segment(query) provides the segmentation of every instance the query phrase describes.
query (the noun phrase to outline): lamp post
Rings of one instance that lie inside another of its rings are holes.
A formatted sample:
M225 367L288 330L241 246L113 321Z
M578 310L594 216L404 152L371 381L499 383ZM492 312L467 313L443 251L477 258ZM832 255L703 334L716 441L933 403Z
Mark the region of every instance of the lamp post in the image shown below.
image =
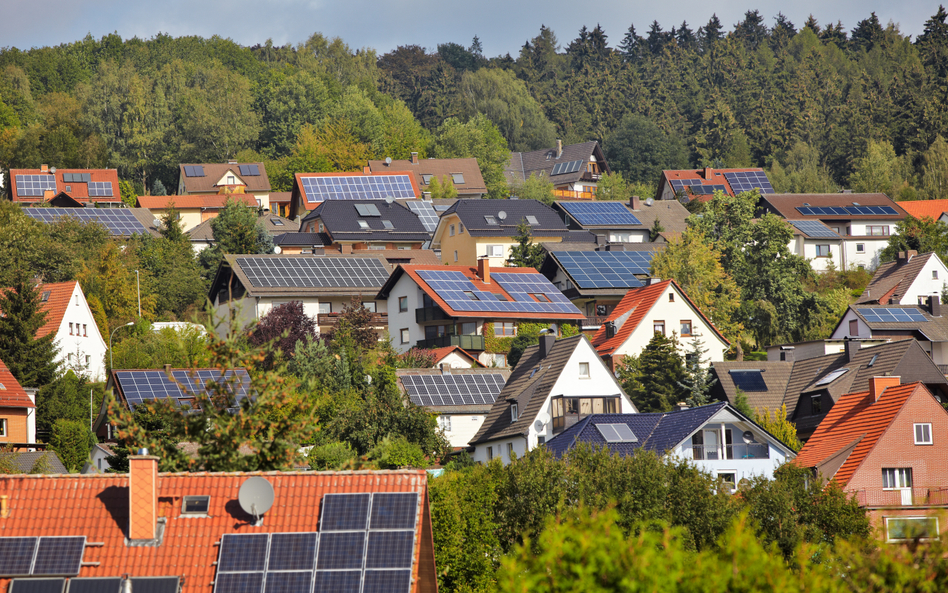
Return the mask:
M138 315L141 319L141 311L140 288L140 277L139 270L135 270L136 276L137 289L138 305Z
M130 326L134 325L134 322L130 322L123 325L117 327L111 332L109 346L110 360L109 371L113 370L113 358L112 339L114 336L115 332L124 327Z

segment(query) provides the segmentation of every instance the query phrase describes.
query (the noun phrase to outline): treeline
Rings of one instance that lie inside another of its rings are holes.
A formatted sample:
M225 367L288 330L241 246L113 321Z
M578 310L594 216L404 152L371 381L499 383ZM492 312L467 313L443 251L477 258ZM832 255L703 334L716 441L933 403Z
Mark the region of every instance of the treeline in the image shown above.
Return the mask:
M412 44L382 55L316 34L299 45L243 47L223 38L168 37L123 40L116 34L27 51L0 50L0 166L118 167L123 178L136 182L138 193L150 191L156 180L175 188L179 162L216 162L229 158L266 161L275 190L288 190L294 171L353 170L369 158L406 158L414 150L425 156L477 156L493 197L507 195L502 169L509 151L551 147L558 136L566 142L601 140L613 168L632 182L654 185L659 169L689 166L767 166L778 191L834 191L840 187L885 192L903 199L936 197L948 181L948 147L942 139L948 127L948 14L941 6L915 41L871 14L849 31L840 23L820 24L812 17L799 26L778 13L771 27L757 10L750 11L728 32L716 16L697 28L684 22L667 30L656 21L639 33L632 24L622 39L610 41L599 25L564 44L545 26L514 55L484 57L480 42L439 44L434 52Z

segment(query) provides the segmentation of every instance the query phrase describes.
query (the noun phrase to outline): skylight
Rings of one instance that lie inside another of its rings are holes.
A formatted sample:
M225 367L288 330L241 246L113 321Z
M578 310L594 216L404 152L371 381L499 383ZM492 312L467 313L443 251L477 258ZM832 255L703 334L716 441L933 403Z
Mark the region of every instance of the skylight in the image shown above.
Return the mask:
M497 225L498 223L495 217L491 215L485 215L485 221L486 221L488 225Z
M612 424L594 424L607 443L632 442L637 442L638 440L636 436L627 424L622 423Z
M829 373L814 384L817 386L828 385L846 373L850 369L846 368L840 368L842 369L837 369Z

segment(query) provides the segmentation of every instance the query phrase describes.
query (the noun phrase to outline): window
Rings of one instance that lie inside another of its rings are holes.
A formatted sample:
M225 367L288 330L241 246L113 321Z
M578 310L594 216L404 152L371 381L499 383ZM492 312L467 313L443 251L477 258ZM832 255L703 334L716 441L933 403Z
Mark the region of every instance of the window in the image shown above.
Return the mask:
M5 418L0 418L0 437L4 437L8 436L7 433L7 419Z
M516 336L516 324L513 322L508 322L494 321L494 333L495 337L511 337Z
M730 471L720 472L717 473L717 477L730 492L736 491L737 484L736 483L736 472Z
M912 468L883 468L883 489L899 489L912 487Z
M858 336L858 320L853 319L849 321L849 336Z
M361 220L358 220L359 227L362 229L370 229L369 223L367 221L363 220L359 219Z
M227 180L227 184L230 185L234 185L235 183L235 177L232 175L228 175Z
M675 296L674 292L670 292L669 295L668 302L675 302Z
M487 253L488 257L504 257L504 245L487 245Z
M479 300L477 296L471 291L462 291L463 293L468 299L473 300Z
M493 448L490 446L488 446L487 449L487 458L489 461L493 459Z
M518 418L518 406L516 403L512 404L511 403L510 412L511 418L511 422L516 422Z
M209 508L209 501L210 497L205 495L201 496L183 496L181 515L207 515Z
M939 538L939 525L937 517L885 517L886 539L887 543L915 540L930 540Z
M680 336L692 336L692 324L690 320L682 320L680 323Z
M41 302L46 302L48 301L51 294L51 291L45 291L44 293L43 291L41 298Z
M447 432L451 432L451 416L446 415L438 416L438 424L442 431Z
M874 236L889 236L889 226L885 225L880 226L867 226L867 235Z
M407 296L398 297L398 304L399 312L407 312L408 310Z
M331 303L327 302L318 302L318 314L327 314L331 313Z
M932 279L938 280L938 271L936 270L932 270Z
M582 379L586 379L590 378L590 370L588 362L579 362L579 377Z
M455 224L454 226L453 224L449 226L449 236L455 236Z
M616 414L620 409L618 397L555 397L551 400L552 412L553 433L556 434L575 424L583 418L591 414Z
M381 220L382 224L385 229L394 229L394 227L393 223L389 220Z
M424 185L430 185L433 175L429 174L423 174L422 176L422 180Z
M318 231L319 233L323 233L324 231L324 226L322 222L320 220L318 223Z
M458 260L458 252L456 249L454 252L454 261L457 262Z
M363 307L368 311L373 313L377 312L377 306L376 302L372 301L367 301L369 302L363 302Z
M74 335L73 325L74 324L70 322L69 325L69 333L70 335Z
M536 217L532 215L527 215L526 218L527 221L530 226L537 226L540 224L539 223Z
M488 225L498 225L497 219L494 216L490 215L485 215L485 220Z
M513 443L507 443L507 453L508 459L509 461L513 461L515 459L515 455L513 445Z
M75 305L78 306L79 304L79 294L75 295Z
M465 183L464 178L462 173L451 173L454 185L460 184L464 184Z
M664 321L654 321L653 324L653 332L659 334L665 335L665 328Z
M459 222L458 225L458 233L459 235L463 235L464 233L464 225Z
M821 399L821 395L811 396L811 415L817 415L822 413Z
M405 344L409 343L410 339L410 333L408 328L404 328L400 330L400 334L401 344Z
M504 353L494 353L492 355L493 365L497 367L507 367L507 355Z
M459 335L476 335L476 322L465 322L460 324L460 328Z
M856 252L859 253L865 253L865 244L863 243L857 243L856 246Z
M85 363L87 366L89 365L91 360L91 356L89 355L85 355Z
M384 244L380 245L369 245L368 248L370 250L385 250L386 246Z
M931 423L914 423L915 443L917 445L932 445L933 443L931 431Z
M816 245L816 257L830 257L830 245Z
M83 324L83 336L86 337L88 336L87 329L87 324Z

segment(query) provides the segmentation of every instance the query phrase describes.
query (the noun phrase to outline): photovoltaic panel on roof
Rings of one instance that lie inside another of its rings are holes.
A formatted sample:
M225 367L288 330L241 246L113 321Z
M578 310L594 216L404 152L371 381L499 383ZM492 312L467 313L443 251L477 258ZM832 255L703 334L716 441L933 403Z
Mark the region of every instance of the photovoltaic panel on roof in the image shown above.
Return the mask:
M254 534L224 534L221 539L218 564L217 568L219 572L251 572L258 571L262 573L266 568L267 552L270 534L260 533Z
M203 166L184 166L186 177L205 177Z
M317 541L317 532L304 533L277 533L271 535L267 571L284 571L313 570Z
M409 209L418 216L427 231L431 234L436 229L440 216L430 202L422 200L412 200L405 203Z
M368 517L370 498L370 494L362 493L358 494L328 494L323 497L321 505L321 510L320 532L337 531L366 530L368 523Z
M669 181L674 191L677 193L684 190L687 187L696 185L700 185L703 183L701 179L675 179Z
M80 208L23 208L21 211L35 220L48 224L55 223L65 217L73 218L85 223L92 222L100 224L107 228L112 236L129 236L135 234L147 234L147 229L128 209Z
M175 576L165 576L161 577L133 577L129 579L132 585L132 591L135 593L177 593L179 586L179 577Z
M564 209L581 225L600 226L639 225L643 224L620 202L560 202L559 205Z
M414 530L404 530L402 531L371 531L368 536L365 569L384 569L411 568L412 564L414 548Z
M746 171L744 172L724 172L724 175L730 185L733 192L737 194L757 189L763 194L771 194L775 193L773 188L769 180L763 171Z
M366 541L366 531L350 531L328 532L321 533L316 564L317 570L328 570L361 569L363 565L363 559Z
M256 572L232 573L218 573L215 580L214 593L260 593L264 580L264 573L260 571Z
M492 275L492 280L498 283L511 297L513 301L498 301L496 293L482 291L476 288L464 274L458 271L420 270L418 274L432 290L452 308L457 311L474 312L549 313L579 313L578 309L554 286L542 275L522 273L497 273ZM538 302L534 295L543 295L549 302Z
M62 578L47 578L43 579L14 579L11 583L7 593L63 593L66 585L66 579Z
M820 238L841 239L840 235L818 220L801 220L799 221L787 221L792 225L809 237L814 238Z
M918 309L912 308L859 308L858 311L869 323L893 323L916 322L927 322L928 320Z
M63 173L63 183L89 183L91 180L91 175L87 173Z
M898 213L894 208L887 206L803 206L796 208L801 215L812 216L843 216L847 217L867 215L876 216L896 216Z
M566 273L572 278L572 282L580 289L592 289L613 288L624 289L640 287L644 285L637 275L649 275L651 262L657 251L608 251L604 252L558 251L550 252Z
M90 197L113 197L113 187L111 182L88 182L88 192Z
M736 369L728 371L736 387L745 392L764 392L768 390L760 370L741 370Z
M37 537L0 537L0 575L13 576L30 574L37 541Z
M819 386L827 385L831 383L843 375L848 372L849 368L840 368L842 369L837 369L829 373L817 381L814 385Z
M120 577L102 577L98 578L80 577L70 578L67 593L119 593L121 588L122 580Z
M415 405L428 406L491 405L506 384L502 373L489 373L491 374L401 375L401 381L410 399Z
M582 160L577 160L575 161L571 161L555 164L550 176L574 173L581 169L583 162Z
M239 165L239 169L240 175L245 176L260 176L258 165L254 164L248 164L246 165Z
M164 371L150 370L127 370L115 371L115 379L131 410L146 401L169 398L175 401L206 391L209 382L219 383L237 402L248 396L250 387L250 377L244 369L228 370L223 375L219 369L204 369L188 370L181 369L173 371L170 380Z
M360 216L380 216L380 213L376 205L372 204L356 204L355 207L357 211Z
M274 258L249 256L236 258L236 262L253 287L308 288L364 288L379 289L388 280L389 272L379 259L372 257L315 257Z
M385 199L390 196L395 199L413 199L417 197L408 175L379 175L367 176L304 176L299 178L308 202L312 203L332 199L360 200L365 199Z
M687 189L694 195L710 195L717 191L727 193L727 187L723 185L700 184L702 185L692 185Z
M418 511L418 493L377 493L373 495L370 522L370 529L413 529L416 522Z
M294 571L292 572L267 572L265 579L265 586L264 593L308 593L312 584L313 576L313 571ZM137 589L134 593L138 593Z
M40 174L36 175L15 175L14 182L16 186L18 196L25 197L43 197L46 190L56 191L56 180L54 176L50 174Z
M362 570L350 570L348 571L316 571L314 579L314 593L360 593L362 578Z
M55 575L70 576L79 574L85 546L85 536L65 536L61 537L40 537L38 543L31 574L36 575Z
M378 593L401 592L406 593L409 591L411 583L411 570L367 570L365 574L365 581L362 593Z

